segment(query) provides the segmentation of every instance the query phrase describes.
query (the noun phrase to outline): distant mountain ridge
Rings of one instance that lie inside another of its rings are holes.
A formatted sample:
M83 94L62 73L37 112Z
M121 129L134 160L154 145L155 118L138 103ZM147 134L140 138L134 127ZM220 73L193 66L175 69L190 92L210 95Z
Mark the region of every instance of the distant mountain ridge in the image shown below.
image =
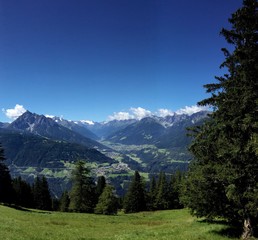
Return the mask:
M54 120L43 115L40 115L27 111L5 128L24 132L32 133L36 135L56 140L66 141L68 142L80 144L90 148L102 149L106 148L103 145L97 142L92 139L86 137L81 134L62 125L58 123Z
M128 125L125 125L118 130L106 136L105 140L110 141L115 143L119 143L129 145L137 145L152 144L162 146L166 147L165 148L178 146L179 144L173 144L178 139L184 139L185 144L181 141L181 145L185 145L184 146L190 142L190 138L186 137L187 133L186 128L196 124L197 123L208 117L208 111L201 111L191 115L183 114L175 114L172 116L161 117L153 116L144 118L140 120L134 122ZM168 143L170 140L171 144Z
M96 135L98 139L102 139L102 140L106 139L110 140L113 137L118 133L128 127L130 129L134 129L134 127L139 128L139 125L150 125L150 121L154 124L161 130L161 129L165 130L177 124L186 121L190 124L193 124L204 118L206 118L210 111L201 111L191 114L179 114L175 113L172 115L168 115L164 117L160 117L155 115L150 116L140 119L116 120L102 122L82 121L68 121L63 119L61 120L56 120L56 122L66 127L71 124L86 128L90 131L95 135ZM149 129L149 131L157 131L154 129ZM128 134L133 134L129 131L128 129ZM53 118L55 119L61 119L59 118ZM64 121L67 124L63 124Z
M85 137L95 140L99 140L99 137L88 129L88 128L85 127L85 123L84 123L80 121L72 121L66 120L62 118L58 117L53 117L52 119L57 123L60 125L69 129L80 134Z

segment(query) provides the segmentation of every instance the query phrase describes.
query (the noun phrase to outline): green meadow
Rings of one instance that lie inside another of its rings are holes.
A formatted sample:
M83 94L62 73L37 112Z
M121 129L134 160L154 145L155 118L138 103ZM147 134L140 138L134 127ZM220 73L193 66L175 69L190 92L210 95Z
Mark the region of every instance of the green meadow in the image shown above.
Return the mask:
M149 212L145 212L134 214L128 214L120 213L115 216L110 216L90 214L73 213L50 212L31 210L18 210L0 205L0 239L9 240L47 240L51 239L58 240L85 240L102 239L123 240L150 239L165 240L171 239L180 240L209 240L238 239L235 237L227 236L228 231L227 226L222 223L224 222L208 223L191 216L187 210L176 210Z

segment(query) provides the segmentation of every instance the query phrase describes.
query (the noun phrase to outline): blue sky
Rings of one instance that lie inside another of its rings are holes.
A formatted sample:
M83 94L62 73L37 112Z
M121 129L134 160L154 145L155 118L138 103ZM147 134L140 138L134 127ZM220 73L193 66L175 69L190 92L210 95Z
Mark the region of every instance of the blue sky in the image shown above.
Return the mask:
M218 34L222 27L229 27L228 19L233 12L241 6L242 0L218 0L214 1L200 0L195 1L189 0L79 0L75 1L69 0L22 0L0 0L0 122L13 121L6 114L12 117L18 112L26 109L36 113L62 116L67 119L77 120L86 119L97 121L102 121L125 113L132 114L145 111L155 113L162 109L169 111L176 111L187 106L194 106L200 100L207 97L203 84L214 82L214 76L222 74L219 66L225 58L220 49L227 46L224 38Z

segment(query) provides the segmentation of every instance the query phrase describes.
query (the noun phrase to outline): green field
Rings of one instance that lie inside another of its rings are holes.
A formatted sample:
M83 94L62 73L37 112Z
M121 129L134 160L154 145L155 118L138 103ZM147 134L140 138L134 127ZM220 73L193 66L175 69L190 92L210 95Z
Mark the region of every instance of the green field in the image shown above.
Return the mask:
M217 223L209 224L193 217L189 214L187 210L174 210L168 211L146 212L126 215L121 213L116 216L109 216L89 214L29 211L16 210L8 207L0 206L0 239L9 240L46 240L50 239L59 240L63 239L71 240L75 239L78 240L109 239L116 240L155 239L160 240L164 239L187 240L206 240L238 239L236 238L228 238L225 234L226 226L221 223Z

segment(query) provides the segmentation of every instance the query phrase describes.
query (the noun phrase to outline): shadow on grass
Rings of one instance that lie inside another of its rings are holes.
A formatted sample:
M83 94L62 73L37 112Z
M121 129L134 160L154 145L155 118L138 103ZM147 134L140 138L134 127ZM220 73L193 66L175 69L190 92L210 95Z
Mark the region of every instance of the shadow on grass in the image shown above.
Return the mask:
M14 204L10 204L4 203L0 205L15 209L16 210L27 212L35 213L46 214L52 214L51 212L47 211L46 211L35 209L32 210L32 209L25 208Z
M212 224L216 224L224 226L221 230L212 230L211 232L217 235L218 235L230 238L240 238L242 234L242 229L243 231L241 224L236 224L236 226L234 226L227 221L225 220L215 220L203 219L205 220L200 220L197 222L201 223ZM255 240L257 238L258 240L258 226L255 222L253 228L254 236Z
M199 223L211 224L215 224L222 225L230 226L230 223L229 225L228 221L220 219L216 220L212 219L201 219L203 220L198 220Z
M225 226L220 230L214 230L210 231L211 233L229 238L240 238L242 231L242 230L241 226L239 226L235 227L231 225L230 224L228 221L224 220L212 220L207 219L199 221L201 223L211 224L215 224Z
M212 230L211 232L214 234L230 238L237 238L239 239L241 235L242 231L242 229L241 228L233 227L226 227L226 228L219 230Z

